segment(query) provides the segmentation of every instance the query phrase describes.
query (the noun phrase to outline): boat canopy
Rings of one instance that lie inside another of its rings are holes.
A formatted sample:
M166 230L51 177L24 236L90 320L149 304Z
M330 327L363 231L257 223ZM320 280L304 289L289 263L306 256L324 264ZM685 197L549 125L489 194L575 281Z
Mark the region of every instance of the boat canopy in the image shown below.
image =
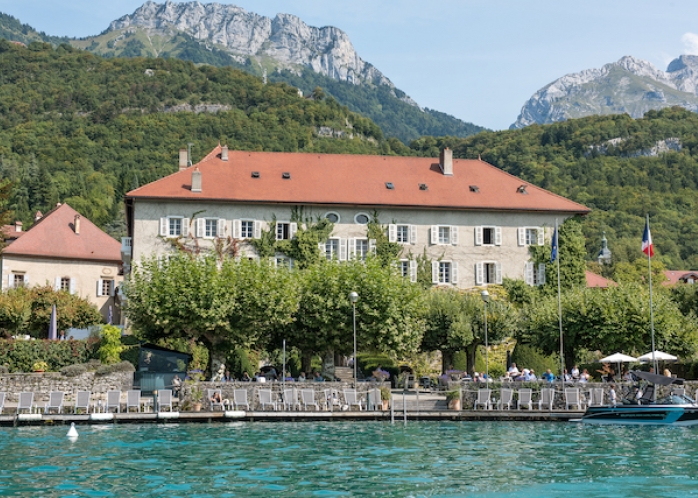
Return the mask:
M684 385L684 379L664 376L658 374L635 370L631 372L636 378L641 379L647 381L656 385L661 385L666 386L674 384L680 385Z

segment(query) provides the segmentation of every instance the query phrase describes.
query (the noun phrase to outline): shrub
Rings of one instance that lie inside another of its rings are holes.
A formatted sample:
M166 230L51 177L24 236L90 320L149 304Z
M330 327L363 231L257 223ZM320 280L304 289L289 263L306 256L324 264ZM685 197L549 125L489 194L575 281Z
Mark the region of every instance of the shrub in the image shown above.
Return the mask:
M534 369L537 376L539 377L549 368L553 372L558 372L559 368L559 355L554 355L546 356L533 346L517 343L512 354L512 362L516 363L519 370L528 369Z
M134 366L130 362L126 361L121 362L108 365L103 365L96 369L95 375L102 376L118 372L134 372L135 370Z
M120 362L120 355L123 349L121 342L121 330L117 327L110 325L104 325L101 330L101 344L99 350L99 358L103 364L114 364Z
M9 369L8 367L4 365L0 365L0 374L5 374L9 373Z
M59 371L62 367L78 363L84 363L96 356L96 348L99 342L95 339L58 341L40 340L24 341L26 340L1 339L0 344L0 365L4 365L12 372L30 372L33 368L33 364L38 361L44 361L48 363L50 371Z
M70 365L63 367L60 371L61 374L67 377L75 377L83 374L87 372L87 366L83 364L73 364L75 365Z

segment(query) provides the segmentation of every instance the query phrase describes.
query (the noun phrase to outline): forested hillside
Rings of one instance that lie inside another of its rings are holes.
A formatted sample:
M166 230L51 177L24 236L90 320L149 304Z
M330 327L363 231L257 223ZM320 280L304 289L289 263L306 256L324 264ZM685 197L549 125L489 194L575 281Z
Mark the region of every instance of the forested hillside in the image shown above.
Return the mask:
M419 154L435 156L442 145L453 147L455 156L465 158L478 157L528 181L588 206L593 210L583 224L589 258L594 258L600 249L602 232L606 232L615 261L633 261L640 256L640 244L646 212L650 214L653 240L659 257L669 269L698 269L698 115L680 108L669 108L661 111L651 111L642 119L635 120L626 115L581 118L544 126L534 125L522 129L480 134L464 139L448 137L437 139L426 137L412 142L411 149ZM667 143L670 148L661 151Z
M58 202L66 202L117 236L123 209L121 199L126 191L176 171L178 149L191 142L194 162L208 153L219 140L232 148L253 150L376 153L389 147L376 123L350 111L330 98L324 100L299 97L296 89L284 84L263 84L259 79L234 69L201 66L175 59L105 59L67 45L54 48L45 43L33 42L27 48L0 41L0 178L9 178L13 184L10 205L19 220L30 226L36 210L47 211ZM320 138L316 132L321 127L334 130L345 138ZM203 104L216 105L218 112L192 112L184 110Z

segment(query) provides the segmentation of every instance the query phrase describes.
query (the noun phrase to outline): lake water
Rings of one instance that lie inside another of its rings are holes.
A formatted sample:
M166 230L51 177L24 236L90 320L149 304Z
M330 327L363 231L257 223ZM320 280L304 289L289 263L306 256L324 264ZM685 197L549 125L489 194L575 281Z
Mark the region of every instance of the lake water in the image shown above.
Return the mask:
M494 422L415 422L391 425L383 422L321 423L235 423L198 424L78 426L79 438L74 443L67 440L67 427L0 428L0 496L104 497L151 496L185 497L352 496L443 497L531 497L535 496L606 497L682 497L698 493L698 432L685 428L589 426L568 423Z

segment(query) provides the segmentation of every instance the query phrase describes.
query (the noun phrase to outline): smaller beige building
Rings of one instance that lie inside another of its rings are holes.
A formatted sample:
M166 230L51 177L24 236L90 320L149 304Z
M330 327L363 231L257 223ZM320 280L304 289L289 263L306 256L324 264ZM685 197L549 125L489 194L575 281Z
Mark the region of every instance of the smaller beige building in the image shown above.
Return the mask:
M41 219L3 250L0 259L2 291L19 286L49 285L58 290L65 290L88 300L96 305L107 322L111 306L113 324L120 323L120 308L118 304L117 289L122 281L121 244L100 229L68 205L64 204L58 206Z

